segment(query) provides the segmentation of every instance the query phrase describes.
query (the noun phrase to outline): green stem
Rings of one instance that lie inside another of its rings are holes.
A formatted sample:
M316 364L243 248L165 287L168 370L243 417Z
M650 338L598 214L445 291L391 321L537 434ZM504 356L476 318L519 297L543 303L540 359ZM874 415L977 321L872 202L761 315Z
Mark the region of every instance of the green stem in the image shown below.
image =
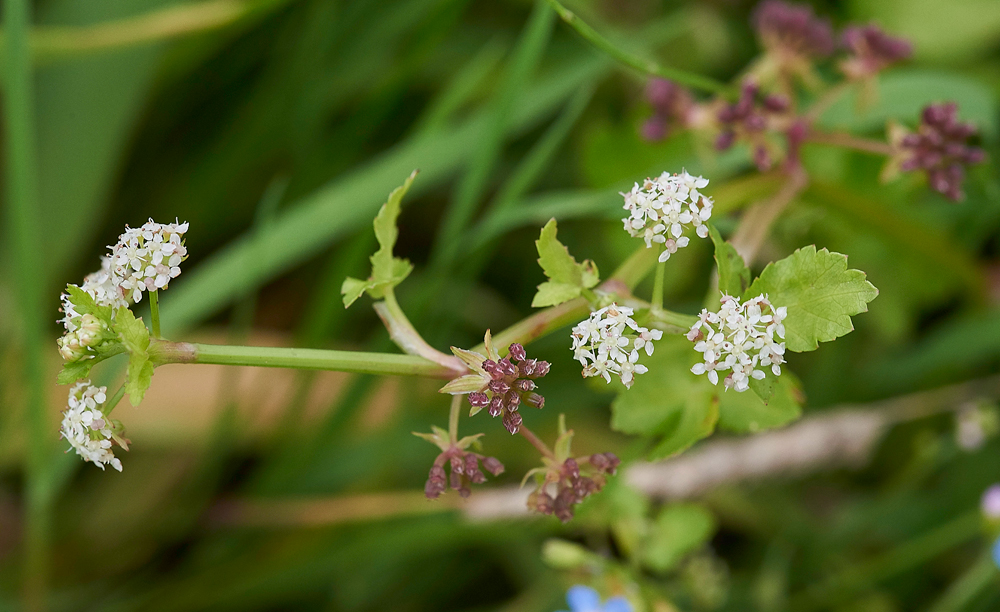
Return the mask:
M382 301L376 302L373 306L388 331L393 342L408 354L418 356L443 366L452 370L454 376L466 373L467 369L463 362L453 355L446 355L428 344L410 322L396 300L393 290L389 288L386 292Z
M664 278L666 265L666 261L658 261L655 272L653 292L651 306L653 312L657 313L661 311L663 306ZM660 251L661 253L663 248L661 245Z
M160 320L158 302L158 293L156 289L149 292L150 310L150 319L152 338L161 338L160 327Z
M103 411L104 415L108 416L118 404L125 395L126 385L123 383L111 398L105 403Z
M557 0L548 0L549 4L553 7L561 19L576 30L583 38L616 60L643 73L671 80L679 84L713 93L726 94L733 93L733 89L724 83L708 77L673 68L663 66L653 61L643 59L619 49Z
M811 131L805 142L829 145L856 150L882 156L892 156L895 151L891 145L882 141L859 137L843 132L823 132Z
M5 241L15 274L12 284L19 317L16 325L23 341L20 381L24 388L24 412L27 424L24 519L25 523L23 572L26 610L40 610L45 608L50 559L53 487L51 478L50 441L52 437L45 398L47 385L43 352L46 323L41 315L47 311L43 303L47 268L39 229L32 61L29 48L29 33L31 25L31 2L27 0L6 0L3 4L4 43L3 48L3 130L6 227L9 238Z
M456 444L458 440L458 427L462 401L465 395L453 395L449 417L449 437L452 445Z
M156 364L187 363L308 369L387 375L407 375L446 379L452 378L457 374L454 370L417 356L385 353L273 347L215 345L154 340L149 349L150 356Z

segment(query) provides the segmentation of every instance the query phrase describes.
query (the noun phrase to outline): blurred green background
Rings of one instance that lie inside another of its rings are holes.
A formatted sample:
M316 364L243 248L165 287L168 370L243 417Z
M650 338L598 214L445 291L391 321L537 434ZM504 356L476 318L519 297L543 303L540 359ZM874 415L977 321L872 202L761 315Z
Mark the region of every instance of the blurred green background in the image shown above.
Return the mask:
M447 402L421 381L171 366L157 372L147 403L117 408L133 443L122 474L98 470L63 452L56 425L67 389L55 387L58 295L66 282L79 282L128 222L188 220L190 258L162 302L165 335L266 344L391 350L375 314L361 304L345 312L338 293L345 275L364 276L373 243L370 220L387 194L415 168L422 170L405 203L397 252L418 266L398 295L419 329L438 347L475 345L486 328L498 330L524 317L542 273L534 262L538 226L554 215L570 251L611 271L635 246L621 230L618 189L665 169L704 173L720 188L755 174L745 156L712 156L685 134L654 145L637 136L650 109L642 94L647 79L595 50L545 8L519 1L415 0L205 0L40 0L32 5L38 236L29 259L44 309L45 409L50 440L28 436L30 381L20 368L33 347L18 318L17 256L4 247L0 293L0 610L21 610L25 583L48 573L47 604L53 610L556 610L576 576L542 562L542 544L557 535L614 557L619 552L609 534L615 505L638 504L628 494L605 491L567 527L545 516L471 521L461 504L424 502L418 495L435 452L409 433L446 422ZM700 496L719 526L712 540L672 571L648 576L683 610L1000 610L1000 581L974 575L985 546L976 515L981 490L1000 478L1000 443L986 426L985 443L960 445L954 414L945 412L896 424L863 465L718 487ZM806 419L847 404L878 412L881 400L977 379L976 413L994 419L1000 342L1000 183L992 161L973 169L959 205L930 192L917 177L879 185L880 159L816 146L803 159L820 186L798 199L773 229L764 259L775 259L812 242L846 254L882 292L850 336L789 361L806 391ZM848 103L830 110L823 122L882 137L887 118L913 126L924 103L956 99L963 119L977 123L990 158L996 160L1000 87L1000 5L994 0L859 0L813 4L838 25L872 20L915 43L915 59L883 76L880 103L860 117ZM672 66L730 81L759 52L748 20L752 1L601 0L570 5L617 45ZM526 423L551 440L558 411L567 413L581 453L607 449L636 460L641 448L608 428L610 394L580 381L561 332L528 349L555 366L545 381L546 411L527 415ZM712 251L700 241L677 255L667 274L667 303L674 309L695 313L709 282ZM514 486L535 459L486 417L462 425L486 433L486 450L508 466L492 486ZM26 561L27 489L50 511L48 569ZM954 408L970 393L963 387L935 403ZM41 444L40 467L26 476L25 458ZM114 367L105 367L101 384L114 382ZM735 226L734 215L717 221L724 230ZM15 231L7 215L3 242ZM254 514L242 504L267 502Z

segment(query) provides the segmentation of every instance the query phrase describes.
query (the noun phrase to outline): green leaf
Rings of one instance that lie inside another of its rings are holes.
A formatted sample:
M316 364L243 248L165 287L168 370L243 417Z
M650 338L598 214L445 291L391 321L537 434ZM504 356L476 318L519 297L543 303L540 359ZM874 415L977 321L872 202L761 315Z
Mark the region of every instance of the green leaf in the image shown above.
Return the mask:
M397 221L401 210L401 202L417 174L414 170L402 185L391 192L387 200L379 210L373 222L374 231L380 247L371 257L372 271L371 275L366 281L347 277L341 287L345 309L355 302L366 290L373 299L385 298L386 291L391 290L408 276L414 267L408 260L394 257L393 249L398 237Z
M109 306L102 306L97 304L92 296L78 286L74 285L67 285L66 292L70 295L69 299L77 313L81 315L88 314L92 314L110 326L112 319L113 309Z
M137 406L141 401L151 382L154 368L154 364L149 360L148 349L150 342L149 333L141 319L136 319L133 313L126 307L122 307L117 310L113 327L123 345L129 353L129 360L127 371L126 391L133 406Z
M801 405L804 400L799 383L786 367L774 385L774 392L768 401L764 401L754 393L746 392L739 393L732 390L718 393L719 403L719 428L741 433L751 433L782 426L798 418L801 414ZM768 373L768 379L773 377Z
M542 229L539 238L535 243L539 256L538 261L549 281L540 285L532 303L533 307L554 306L578 297L582 290L594 287L599 281L599 275L596 265L589 260L579 263L569 254L568 250L557 238L557 224L555 219L550 219Z
M563 462L571 456L571 449L572 439L574 435L574 430L566 428L565 415L560 413L559 420L559 434L553 448L553 451L558 462Z
M715 259L717 264L719 276L719 289L722 293L733 296L742 296L750 284L750 271L746 266L742 257L731 244L723 240L717 229L713 225L709 225L710 236L715 246Z
M57 382L62 385L71 384L81 379L87 378L92 367L97 362L93 359L85 359L75 362L65 364L58 375Z
M850 316L867 311L867 304L878 295L878 290L867 280L863 271L847 269L847 256L824 249L818 251L811 245L796 251L785 259L769 264L744 294L745 299L765 293L775 307L787 306L787 317L784 322L786 333L786 346L789 351L802 352L815 350L820 342L831 341L854 330Z
M776 377L769 372L767 367L763 367L766 374L765 378L759 380L752 378L749 381L749 388L764 404L768 403L774 392L776 383Z
M664 573L674 569L685 556L704 545L712 536L716 530L716 524L713 514L698 504L674 504L663 508L653 525L642 549L642 558L645 565L656 572Z
M681 336L670 335L657 342L654 354L641 360L649 369L648 373L637 376L631 389L620 393L612 405L612 428L620 432L648 436L655 444L649 458L661 458L680 452L695 442L711 434L718 418L718 406L714 396L717 390L703 377L698 377L690 372L690 367L697 359L698 353L693 350L691 343Z

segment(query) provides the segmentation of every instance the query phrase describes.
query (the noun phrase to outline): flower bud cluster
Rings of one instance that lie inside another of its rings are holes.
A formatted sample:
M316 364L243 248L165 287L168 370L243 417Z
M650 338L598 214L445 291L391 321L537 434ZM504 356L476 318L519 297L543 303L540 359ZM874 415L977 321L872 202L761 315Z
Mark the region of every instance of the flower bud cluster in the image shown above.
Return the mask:
M646 90L646 96L653 110L653 115L644 123L641 132L644 139L652 141L662 140L668 136L673 126L686 127L692 119L691 114L696 107L691 94L684 88L670 80L659 78L655 78L649 81Z
M562 463L546 471L545 476L535 491L529 496L528 507L542 514L555 516L565 523L574 517L574 506L590 495L601 490L606 482L606 475L614 475L621 460L614 453L603 453L580 459L568 458Z
M849 79L864 79L872 77L882 70L898 62L908 59L912 54L912 46L907 40L890 36L873 23L863 26L849 26L842 32L842 45L853 54L839 64L841 69Z
M584 377L602 376L609 384L614 373L628 389L633 384L635 375L647 372L647 368L638 363L640 352L644 350L648 356L653 354L653 341L662 339L662 331L640 327L632 317L633 309L613 304L592 313L590 317L575 326L571 333L574 356L584 367L582 373Z
M445 491L448 485L459 493L461 497L468 497L471 493L470 484L481 484L487 481L481 469L480 464L494 476L499 476L505 469L502 463L494 457L488 457L453 446L440 454L436 459L430 470L424 489L425 495L428 499L436 499ZM444 465L449 467L450 475L446 474Z
M92 314L79 315L68 292L61 295L61 306L60 311L64 317L59 321L67 332L57 342L60 354L66 362L71 362L93 357L95 349L115 337L105 322ZM110 268L110 257L101 257L101 269L86 276L79 288L92 297L97 305L115 308L127 305L121 293L112 282Z
M986 158L983 149L968 144L968 140L976 136L978 131L974 125L960 122L957 117L957 104L949 103L928 105L923 111L917 133L909 133L895 139L900 152L900 169L904 171L922 170L926 173L930 187L956 202L964 198L961 188L966 166L982 162Z
M793 59L823 58L828 56L834 51L835 45L833 30L829 20L818 18L810 6L786 3L780 0L765 0L754 10L753 23L762 44L767 50L789 61Z
M74 331L69 331L57 340L60 354L66 362L71 362L94 357L94 352L99 346L116 338L115 334L110 330L106 323L90 313L75 318Z
M126 226L126 231L120 235L118 243L111 247L111 267L112 281L131 302L138 303L141 299L143 291L151 291L167 288L169 281L181 273L180 264L187 256L187 250L182 237L188 229L188 223L159 224L151 219L140 228L130 228Z
M679 174L664 173L658 178L647 178L640 187L637 182L630 192L620 194L625 198L623 208L630 213L623 220L624 229L633 237L642 237L649 249L654 243L664 245L658 261L666 261L673 253L689 244L689 238L682 235L686 228L693 227L699 237L706 238L709 232L705 222L711 217L713 204L711 199L698 192L710 182L701 176L695 177L684 171Z
M757 368L770 366L773 374L778 377L781 373L780 364L784 362L785 342L776 340L775 336L783 340L785 335L783 322L787 315L786 307L774 307L763 293L741 304L738 298L723 294L719 312L710 312L705 308L686 336L695 343L694 349L703 354L704 362L696 364L691 370L696 375L706 374L712 385L718 385L720 372L731 370L724 380L724 386L740 392L748 390L750 379L764 379L765 371Z
M772 166L772 156L765 136L769 131L785 127L789 122L790 103L787 97L777 94L761 95L758 85L752 80L746 80L741 89L741 96L735 103L723 105L717 115L722 130L715 140L715 148L720 151L728 150L738 140L746 141L752 149L754 162L760 171L767 171Z
M514 343L508 346L508 356L498 360L487 359L483 361L481 368L489 382L478 391L469 393L470 404L478 409L487 408L490 415L494 417L500 416L505 427L512 435L517 433L523 420L518 410L522 402L539 409L544 406L545 398L535 392L536 386L535 380L544 376L549 372L550 366L548 362L527 358L525 350L521 344Z
M86 380L77 383L70 390L67 409L63 413L61 435L84 460L92 462L103 470L105 465L110 465L118 471L122 471L122 465L119 459L114 456L112 449L113 442L128 451L128 440L122 437L123 427L119 421L108 419L102 409L107 402L106 387L96 387Z

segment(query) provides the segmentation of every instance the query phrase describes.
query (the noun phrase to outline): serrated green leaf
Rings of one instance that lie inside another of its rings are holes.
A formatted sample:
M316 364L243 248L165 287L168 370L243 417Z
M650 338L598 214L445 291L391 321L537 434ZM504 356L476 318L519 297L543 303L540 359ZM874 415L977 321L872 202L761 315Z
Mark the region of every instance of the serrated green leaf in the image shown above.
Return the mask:
M750 284L750 271L746 266L742 257L731 244L723 240L715 226L709 225L710 236L715 246L715 260L717 265L719 277L719 289L722 293L733 296L742 296Z
M690 367L697 359L698 353L693 350L691 343L681 336L670 335L657 342L654 354L641 360L650 370L645 374L637 376L631 389L620 393L612 405L612 428L621 432L648 436L655 445L651 453L650 458L665 457L685 449L695 442L711 434L718 418L718 407L714 397L717 390L703 377L698 377L690 372Z
M774 387L774 392L767 404L755 394L748 392L739 393L732 390L718 393L719 403L719 427L725 430L742 433L752 433L785 425L801 416L801 408L804 398L797 379L785 368L781 376L777 378Z
M532 307L540 307L556 305L578 297L582 290L594 287L599 281L599 273L595 264L589 260L579 263L569 254L568 250L557 238L557 224L555 219L551 219L541 230L539 239L535 242L539 257L538 261L549 281L538 286L538 292L532 302Z
M650 532L644 542L642 553L643 563L653 571L664 573L674 569L685 556L704 545L712 536L716 529L716 522L711 512L698 504L675 504L664 507L651 526Z
M847 256L824 249L818 251L811 245L800 249L784 259L769 264L744 294L745 299L766 293L774 307L787 306L787 317L784 323L786 334L786 349L796 352L814 351L819 343L833 340L854 330L851 316L867 311L867 304L878 295L878 290L867 280L863 271L847 269Z
M58 384L63 385L72 384L81 379L87 378L92 367L97 362L93 359L87 359L65 364L59 373L57 379Z
M117 334L122 344L129 353L129 360L127 371L126 391L133 406L137 406L141 401L151 382L154 366L149 360L148 349L150 342L149 333L141 319L136 319L132 312L126 307L121 307L116 311L113 329Z
M582 287L549 281L538 285L538 290L532 301L531 306L537 308L557 305L573 299L579 296L581 292Z
M373 299L381 299L385 297L386 292L401 283L413 270L412 264L407 260L394 257L393 251L398 235L397 221L401 210L402 199L412 184L418 172L414 170L403 184L392 191L387 200L379 210L373 222L374 231L380 247L371 257L372 271L368 280L363 280L347 277L342 285L341 291L346 309L366 291Z
M92 314L107 324L111 324L113 309L109 306L102 306L97 304L92 296L78 286L74 285L67 285L66 290L70 297L69 299L77 313L81 315L88 314Z

